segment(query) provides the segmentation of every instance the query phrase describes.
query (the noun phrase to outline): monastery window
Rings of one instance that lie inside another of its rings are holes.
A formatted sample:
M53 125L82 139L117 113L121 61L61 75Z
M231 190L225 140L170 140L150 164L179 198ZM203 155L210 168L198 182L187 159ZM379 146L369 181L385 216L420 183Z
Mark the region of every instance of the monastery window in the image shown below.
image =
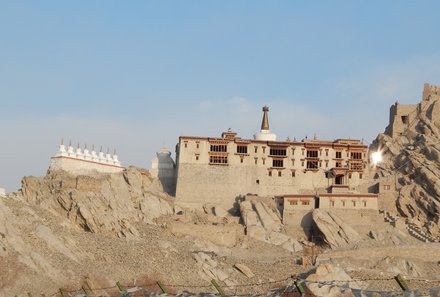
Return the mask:
M295 159L291 159L292 165L293 167L295 163Z
M278 171L278 176L281 177L282 176L282 172L280 171Z
M302 161L301 164L302 167L304 167L304 161Z
M294 177L296 176L296 171L294 170L291 171L291 176Z
M346 157L349 157L349 152L347 150L346 155Z
M264 145L262 148L263 150L263 154L265 154L265 151L266 147Z
M296 148L291 148L292 155L294 155L295 149Z
M367 201L363 201L363 206L366 207L367 207Z
M243 145L238 145L237 148L237 153L243 154L247 154L247 146Z
M274 148L270 148L270 155L275 156L285 156L287 155L286 150L287 149Z
M210 156L210 164L228 164L228 160L227 156Z
M263 165L265 165L265 160L267 159L263 158L262 157Z
M216 145L212 145L211 143L210 150L212 152L227 152L227 146L226 144Z
M307 167L305 168L310 169L317 169L318 167L318 161L307 161Z
M321 169L322 165L322 161L319 162L319 166Z
M351 163L350 165L350 169L353 170L363 170L363 164L361 163Z
M340 151L336 151L336 157L337 159L341 159L342 157L342 152Z
M345 207L346 201L344 200L342 200L342 206Z
M240 163L243 163L243 158L241 156L240 161Z
M408 124L408 115L403 115L405 116L401 116L402 123L404 124Z
M188 145L188 141L184 141L184 146L186 149Z
M199 142L196 142L196 147L198 150L200 143Z
M360 152L351 152L351 159L355 159L360 160L362 159L362 153Z
M196 161L199 160L199 154L196 154L195 157Z
M304 200L302 201L302 205L310 205L310 201L306 200L308 201Z
M360 173L359 175L359 179L362 179L363 178L363 174Z
M254 158L255 164L256 166L257 164L258 158Z
M290 200L289 203L291 205L297 205L298 204L297 200Z
M348 176L350 180L352 177L352 173L348 173L350 174Z
M255 152L256 154L258 151L258 147L256 146L254 146Z
M326 153L327 158L328 156L328 151L330 150L326 149L325 151Z
M307 158L318 158L318 151L316 150L307 150Z
M338 168L342 167L342 163L340 162L336 162L336 167Z
M330 204L333 208L335 206L335 202L336 201L332 200L331 199Z
M268 175L271 176L272 176L272 171L268 171Z
M325 164L326 168L328 168L328 166L329 162L327 161L325 161L326 165Z
M256 184L260 184L260 182L258 178L256 181Z
M384 190L390 190L391 188L391 186L389 185L384 185Z
M356 201L353 200L352 202L354 207L356 207Z
M302 149L302 156L304 156L304 150L306 149Z
M274 159L272 165L272 167L277 167L279 168L282 167L280 168L284 167L283 164L283 160L278 159Z

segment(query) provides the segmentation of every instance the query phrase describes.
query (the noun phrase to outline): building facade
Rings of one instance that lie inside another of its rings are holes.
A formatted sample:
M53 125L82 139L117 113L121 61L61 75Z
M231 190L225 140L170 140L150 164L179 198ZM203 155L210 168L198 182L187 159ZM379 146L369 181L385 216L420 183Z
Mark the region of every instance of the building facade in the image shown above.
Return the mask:
M263 109L263 119L260 131L255 134L253 139L241 139L235 132L229 131L222 133L221 137L203 137L181 136L176 147L177 179L176 194L176 203L186 207L198 208L207 203L220 205L228 209L232 208L237 199L249 193L261 196L271 196L292 193L345 192L353 190L364 180L368 157L367 153L368 147L359 140L341 139L330 141L311 139L278 141L276 135L269 130L268 109L265 105Z

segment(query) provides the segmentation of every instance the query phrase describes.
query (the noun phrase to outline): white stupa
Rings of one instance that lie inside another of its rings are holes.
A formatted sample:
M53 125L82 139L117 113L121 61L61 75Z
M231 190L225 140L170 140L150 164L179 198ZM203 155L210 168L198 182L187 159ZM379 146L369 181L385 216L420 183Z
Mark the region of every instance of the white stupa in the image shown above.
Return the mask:
M5 197L6 195L6 190L4 188L0 187L0 197Z
M260 132L258 132L254 134L254 139L256 140L269 141L276 141L277 136L276 135L276 134L270 132L269 128L269 124L268 115L269 108L268 106L264 106L262 110L263 110L263 118Z

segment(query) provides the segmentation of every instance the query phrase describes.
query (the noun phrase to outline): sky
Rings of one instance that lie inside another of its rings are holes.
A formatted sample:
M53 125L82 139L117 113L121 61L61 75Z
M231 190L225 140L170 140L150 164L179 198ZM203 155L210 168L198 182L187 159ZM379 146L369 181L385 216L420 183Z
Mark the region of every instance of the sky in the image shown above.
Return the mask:
M263 105L269 105L270 129L278 135L278 139L313 137L329 140L344 138L364 139L368 145L388 124L389 108L394 102L415 103L420 102L424 82L440 85L439 1L239 1L43 1L0 0L0 185L9 192L19 189L22 176L40 176L45 174L61 140L75 144L115 149L124 165L149 168L156 152L163 146L173 151L180 135L215 137L230 128L244 138L249 138L260 129Z

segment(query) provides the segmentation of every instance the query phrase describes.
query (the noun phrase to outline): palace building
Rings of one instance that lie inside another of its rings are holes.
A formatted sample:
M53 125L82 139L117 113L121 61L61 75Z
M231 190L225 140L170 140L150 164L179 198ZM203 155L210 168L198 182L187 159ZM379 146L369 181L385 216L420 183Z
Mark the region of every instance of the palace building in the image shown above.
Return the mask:
M278 196L282 195L327 193L328 194L344 193L348 195L356 192L356 187L362 183L365 178L368 157L367 153L368 147L359 140L347 139L339 139L332 141L313 139L279 141L274 133L269 130L268 108L266 105L263 109L263 117L260 131L255 134L253 139L242 139L234 132L230 130L222 133L221 137L207 137L181 136L176 147L176 164L177 170L176 203L184 207L199 208L205 204L216 204L229 209L233 207L237 200L248 194L255 194L261 196Z

